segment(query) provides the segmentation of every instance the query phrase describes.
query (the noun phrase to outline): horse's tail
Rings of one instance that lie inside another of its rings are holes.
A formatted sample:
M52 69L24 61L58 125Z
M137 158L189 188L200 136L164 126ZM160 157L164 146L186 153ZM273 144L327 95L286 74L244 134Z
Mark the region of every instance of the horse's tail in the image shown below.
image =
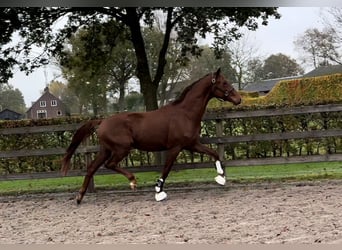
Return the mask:
M65 154L62 160L62 168L61 170L64 176L66 175L70 166L70 160L72 156L75 152L77 148L84 139L88 137L94 132L96 128L102 121L103 120L92 120L87 122L79 128L77 130L73 136L71 143L67 149Z

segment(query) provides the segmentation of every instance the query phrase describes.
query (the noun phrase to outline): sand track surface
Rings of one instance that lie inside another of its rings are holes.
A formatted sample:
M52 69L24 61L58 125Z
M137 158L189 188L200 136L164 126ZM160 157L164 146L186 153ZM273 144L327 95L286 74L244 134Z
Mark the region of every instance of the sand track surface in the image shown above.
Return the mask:
M92 194L86 194L82 204L77 206L74 199L75 193L30 195L14 197L0 197L0 243L186 243L342 243L342 181L316 181L305 183L299 183L247 185L231 185L226 187L204 186L185 189L165 189L168 193L168 200L161 202L155 202L153 191L124 192L102 191Z

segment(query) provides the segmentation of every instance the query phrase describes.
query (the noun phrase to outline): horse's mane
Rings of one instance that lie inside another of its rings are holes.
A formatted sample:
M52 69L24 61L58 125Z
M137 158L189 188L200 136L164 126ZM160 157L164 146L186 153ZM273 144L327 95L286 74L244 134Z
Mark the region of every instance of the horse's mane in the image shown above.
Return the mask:
M175 100L170 103L171 105L175 105L183 101L186 95L193 87L197 83L207 76L210 74L208 74L203 77L197 80L190 85L185 88L182 92Z

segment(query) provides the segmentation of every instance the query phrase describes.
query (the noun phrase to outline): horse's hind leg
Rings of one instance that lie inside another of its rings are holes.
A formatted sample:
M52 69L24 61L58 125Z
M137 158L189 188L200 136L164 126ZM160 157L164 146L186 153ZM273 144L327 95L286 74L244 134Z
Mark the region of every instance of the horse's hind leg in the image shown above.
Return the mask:
M137 185L137 181L135 176L130 172L118 166L118 163L127 155L128 155L129 150L127 153L123 153L120 155L117 154L113 156L111 160L104 166L107 168L116 171L121 174L125 176L130 182L130 186L132 190L136 190Z
M95 173L99 168L102 164L104 164L106 160L110 157L110 151L106 150L105 148L101 147L99 152L96 157L87 167L87 173L85 177L81 188L76 198L77 204L80 204L86 192L88 186L91 179Z
M112 163L110 163L112 164L105 167L112 170L113 170L125 176L130 182L130 186L132 190L136 190L137 186L137 181L135 176L130 172L122 168L117 166L116 164Z

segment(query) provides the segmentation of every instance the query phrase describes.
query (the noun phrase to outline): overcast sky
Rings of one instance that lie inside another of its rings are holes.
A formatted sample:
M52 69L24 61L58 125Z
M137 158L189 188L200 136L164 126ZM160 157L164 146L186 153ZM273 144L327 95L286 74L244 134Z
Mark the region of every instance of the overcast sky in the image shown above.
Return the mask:
M282 53L289 56L294 59L298 59L298 54L294 47L293 42L299 35L303 34L306 29L311 28L316 28L321 29L323 26L321 15L321 8L317 7L282 7L278 9L282 16L280 19L270 18L268 26L260 26L257 31L249 34L248 38L258 46L258 50L261 55L266 56L273 54ZM28 76L21 72L16 72L14 77L8 82L13 86L22 92L27 107L31 106L31 103L37 100L41 96L41 92L47 84L59 74L55 67L49 66L37 70ZM311 70L307 68L306 71Z

